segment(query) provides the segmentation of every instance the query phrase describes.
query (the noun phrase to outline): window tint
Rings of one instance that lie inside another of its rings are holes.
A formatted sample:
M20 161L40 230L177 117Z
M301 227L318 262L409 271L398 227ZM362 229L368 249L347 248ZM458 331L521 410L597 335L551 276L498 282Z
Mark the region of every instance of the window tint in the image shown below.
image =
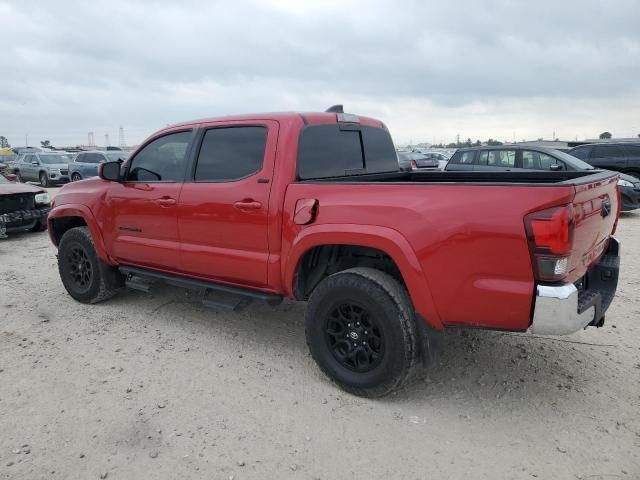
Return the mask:
M355 127L341 130L339 125L316 125L304 128L300 135L298 155L298 175L300 179L324 178L359 173L377 173L398 171L398 166L396 152L389 133L385 129L363 126Z
M164 181L182 181L184 177L185 158L187 149L192 133L191 131L185 131L164 136L154 140L143 148L132 160L130 165L127 179L130 181L141 181L145 182Z
M83 154L82 159L78 161L80 162L87 163L98 163L103 162L104 158L101 154L95 153L86 153L88 154Z
M573 150L572 150L568 153L571 155L582 160L585 160L588 156L591 147L580 147Z
M640 145L624 145L622 147L626 156L629 157L640 157Z
M199 154L195 175L195 181L224 181L241 179L257 172L261 169L265 151L267 135L267 128L258 126L244 127L218 128L208 130L205 134Z
M602 158L619 157L624 156L620 148L614 145L598 145L593 147L590 157L593 158Z

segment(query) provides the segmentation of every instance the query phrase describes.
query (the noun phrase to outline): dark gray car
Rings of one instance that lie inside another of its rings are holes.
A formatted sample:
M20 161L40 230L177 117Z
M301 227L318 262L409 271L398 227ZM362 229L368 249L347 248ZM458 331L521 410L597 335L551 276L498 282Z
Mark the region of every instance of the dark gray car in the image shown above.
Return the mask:
M595 167L627 173L637 178L640 178L640 142L612 142L608 143L597 143L578 146L568 151L569 154L578 158L586 162Z
M87 178L97 176L98 172L98 164L110 161L125 160L129 157L129 152L121 151L88 151L78 153L69 165L69 174L71 181L78 181Z
M594 167L573 156L558 150L540 147L523 147L508 145L506 146L465 148L459 150L453 155L445 169L447 171L507 171L530 170L565 171L594 169ZM618 184L621 194L623 211L628 211L640 208L640 179L621 173Z
M68 164L71 159L69 155L65 153L35 152L23 154L21 157L14 165L14 171L17 177L20 182L35 181L39 182L42 187L47 187L56 184L66 183L69 181L68 170Z

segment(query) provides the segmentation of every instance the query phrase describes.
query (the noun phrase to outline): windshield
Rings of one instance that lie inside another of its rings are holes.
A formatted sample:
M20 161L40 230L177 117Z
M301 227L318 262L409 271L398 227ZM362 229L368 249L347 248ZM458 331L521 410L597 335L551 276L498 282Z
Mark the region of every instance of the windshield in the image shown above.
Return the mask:
M120 159L125 160L127 159L129 155L128 152L120 151L116 151L118 152L106 152L105 154L109 161L116 161Z
M68 155L58 154L40 154L39 156L41 163L46 164L65 164L70 162L70 158Z

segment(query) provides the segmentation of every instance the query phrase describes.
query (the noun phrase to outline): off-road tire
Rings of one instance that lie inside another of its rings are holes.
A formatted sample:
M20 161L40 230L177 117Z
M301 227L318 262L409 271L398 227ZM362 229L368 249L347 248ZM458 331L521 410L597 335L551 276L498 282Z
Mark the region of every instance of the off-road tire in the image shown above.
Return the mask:
M58 269L63 284L68 293L75 299L83 303L93 304L101 302L114 296L124 285L124 279L117 269L103 262L96 254L94 243L88 228L83 226L70 229L63 235L58 248ZM90 264L92 274L85 287L80 288L78 283L74 279L74 273L71 268L70 256L80 251L86 255L85 263Z
M322 371L340 387L346 391L355 395L372 398L385 395L400 387L410 374L419 354L414 308L405 288L394 277L375 269L358 267L336 273L324 279L314 290L309 300L305 315L305 326L306 340L312 356ZM342 305L349 302L364 306L367 313L380 327L383 337L384 348L382 358L370 371L360 372L342 364L334 352L335 348L330 345L335 332L327 333L330 315L335 314L336 305Z

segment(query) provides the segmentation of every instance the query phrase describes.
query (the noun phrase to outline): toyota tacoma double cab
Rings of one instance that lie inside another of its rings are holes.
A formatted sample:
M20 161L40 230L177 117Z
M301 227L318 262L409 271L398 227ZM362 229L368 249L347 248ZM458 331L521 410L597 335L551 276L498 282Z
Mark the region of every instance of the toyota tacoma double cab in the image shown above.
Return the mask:
M433 335L447 328L467 327L562 335L601 324L616 291L619 267L618 244L614 237L620 205L616 173L606 171L400 172L392 138L382 121L346 113L338 105L325 112L260 114L204 119L170 126L150 136L126 161L101 163L98 177L66 185L55 198L48 220L51 240L58 248L58 263L62 284L74 299L87 303L103 302L125 287L147 291L158 281L194 290L204 305L238 309L255 299L275 305L284 298L306 301L305 330L310 353L322 370L343 389L358 395L376 398L399 387L419 360L429 358Z

